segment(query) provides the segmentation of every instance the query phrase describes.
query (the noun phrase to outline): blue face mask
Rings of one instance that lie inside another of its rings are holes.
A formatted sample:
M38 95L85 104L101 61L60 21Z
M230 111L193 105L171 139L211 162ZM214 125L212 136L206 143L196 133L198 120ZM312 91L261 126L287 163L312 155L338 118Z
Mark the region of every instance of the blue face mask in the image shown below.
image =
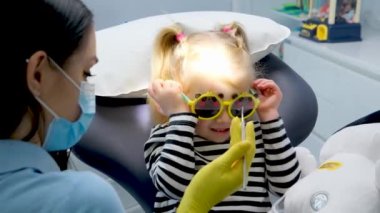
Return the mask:
M95 89L94 85L84 81L82 81L80 87L78 86L76 82L71 79L54 61L50 59L55 65L58 69L74 86L80 90L79 101L79 105L81 110L81 114L78 120L72 122L64 118L60 117L45 103L38 97L35 97L38 102L47 110L51 113L54 117L52 121L49 125L43 146L47 151L53 151L66 150L78 143L80 139L84 134L87 130L95 114Z

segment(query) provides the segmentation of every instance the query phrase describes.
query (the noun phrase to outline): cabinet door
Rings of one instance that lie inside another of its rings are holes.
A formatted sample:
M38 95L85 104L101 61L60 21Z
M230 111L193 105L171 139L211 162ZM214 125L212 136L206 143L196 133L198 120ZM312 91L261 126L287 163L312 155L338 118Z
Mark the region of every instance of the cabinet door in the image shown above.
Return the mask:
M319 112L316 125L312 132L323 140L325 140L338 129L351 122L367 114L380 109L380 82L363 75L355 71L337 64L327 58L320 57L288 43L284 43L284 61L290 66L311 85L317 97Z

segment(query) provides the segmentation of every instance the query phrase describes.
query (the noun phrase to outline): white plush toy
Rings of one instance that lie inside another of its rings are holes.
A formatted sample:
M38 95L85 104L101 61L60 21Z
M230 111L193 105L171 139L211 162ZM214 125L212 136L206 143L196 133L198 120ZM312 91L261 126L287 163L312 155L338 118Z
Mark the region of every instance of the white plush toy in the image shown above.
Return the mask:
M322 213L380 213L380 123L374 123L348 127L338 132L329 138L323 146L320 155L320 167L313 169L315 165L309 158L306 163L300 164L304 171L308 171L307 175L287 191L283 198L283 204L281 212L290 213L311 213L315 212ZM311 157L305 153L298 156L300 160ZM278 212L278 206L274 206L271 212Z

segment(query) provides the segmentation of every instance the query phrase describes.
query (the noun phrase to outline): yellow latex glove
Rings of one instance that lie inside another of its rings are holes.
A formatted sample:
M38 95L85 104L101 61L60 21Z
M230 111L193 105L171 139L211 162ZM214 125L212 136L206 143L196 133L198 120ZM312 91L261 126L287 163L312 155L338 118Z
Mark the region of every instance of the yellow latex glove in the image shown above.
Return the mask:
M218 203L241 187L243 180L243 156L246 155L247 159L252 159L255 151L255 145L252 143L254 134L253 126L253 122L248 122L246 130L246 139L245 143L242 143L241 138L241 134L240 119L236 117L232 120L230 130L231 137L230 148L222 155L198 171L185 191L184 195L177 210L178 213L192 212L200 213L207 212ZM247 166L249 161L249 166L251 161L247 160Z

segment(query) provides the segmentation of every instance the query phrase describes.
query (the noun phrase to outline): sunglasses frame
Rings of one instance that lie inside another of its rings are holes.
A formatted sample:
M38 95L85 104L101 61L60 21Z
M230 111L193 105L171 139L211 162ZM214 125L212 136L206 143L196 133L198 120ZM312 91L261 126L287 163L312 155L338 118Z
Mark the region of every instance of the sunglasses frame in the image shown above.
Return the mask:
M245 97L249 97L253 99L254 106L252 111L244 117L245 119L251 116L255 113L258 106L260 102L260 100L251 93L253 92L244 92L240 94L236 97L232 99L228 100L223 100L214 93L209 91L200 95L200 96L192 100L182 93L182 96L189 106L191 110L191 112L198 115L198 119L203 120L211 120L216 118L220 116L225 108L226 106L228 115L232 118L236 117L231 113L232 103L233 103L240 98ZM213 116L208 118L202 117L197 114L195 110L195 106L198 101L204 97L215 97L217 101L221 104L221 106L218 112Z

